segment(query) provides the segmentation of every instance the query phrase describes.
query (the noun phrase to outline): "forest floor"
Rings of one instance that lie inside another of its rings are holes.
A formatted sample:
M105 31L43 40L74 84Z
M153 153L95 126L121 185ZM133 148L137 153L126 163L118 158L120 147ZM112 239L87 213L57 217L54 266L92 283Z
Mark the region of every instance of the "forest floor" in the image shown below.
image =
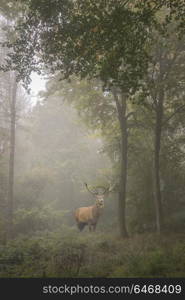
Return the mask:
M79 233L73 228L66 227L57 232L38 232L31 236L22 235L4 245L0 245L0 277L83 277L107 277L111 278L122 277L137 277L141 278L150 277L170 277L185 277L185 234L182 233L158 235L153 233L135 235L127 239L121 239L119 236L112 233L107 234L103 232L91 233L85 232Z

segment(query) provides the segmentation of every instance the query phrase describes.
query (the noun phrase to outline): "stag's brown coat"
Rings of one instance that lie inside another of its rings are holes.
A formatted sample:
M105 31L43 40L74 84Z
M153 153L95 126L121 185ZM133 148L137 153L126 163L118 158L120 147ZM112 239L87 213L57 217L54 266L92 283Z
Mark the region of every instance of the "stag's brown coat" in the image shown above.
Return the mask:
M96 201L95 205L87 207L83 207L79 208L75 211L75 217L78 228L79 228L81 232L85 226L88 225L90 231L95 230L98 220L100 216L103 212L103 204L99 205L98 201Z

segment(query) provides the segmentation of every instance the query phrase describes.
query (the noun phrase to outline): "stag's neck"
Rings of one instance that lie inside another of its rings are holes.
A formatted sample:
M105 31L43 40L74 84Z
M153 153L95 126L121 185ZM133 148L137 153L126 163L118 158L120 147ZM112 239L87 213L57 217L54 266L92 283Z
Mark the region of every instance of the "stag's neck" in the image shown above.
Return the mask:
M103 207L99 207L99 206L95 204L93 207L93 216L98 219L99 217L103 212Z

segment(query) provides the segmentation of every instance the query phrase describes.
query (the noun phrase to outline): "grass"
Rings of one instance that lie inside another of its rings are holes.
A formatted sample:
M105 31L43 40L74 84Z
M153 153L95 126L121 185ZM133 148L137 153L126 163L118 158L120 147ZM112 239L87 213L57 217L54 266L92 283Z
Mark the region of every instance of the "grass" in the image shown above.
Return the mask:
M135 235L127 239L121 239L119 236L112 233L107 234L103 232L91 233L85 232L79 233L73 228L66 227L57 232L38 232L33 236L27 237L23 235L11 241L6 245L0 247L0 258L1 262L6 261L0 265L0 277L92 277L107 277L111 278L122 277L137 277L141 278L150 277L185 277L185 234L167 234L159 236L155 234L145 234ZM9 258L10 262L7 262Z

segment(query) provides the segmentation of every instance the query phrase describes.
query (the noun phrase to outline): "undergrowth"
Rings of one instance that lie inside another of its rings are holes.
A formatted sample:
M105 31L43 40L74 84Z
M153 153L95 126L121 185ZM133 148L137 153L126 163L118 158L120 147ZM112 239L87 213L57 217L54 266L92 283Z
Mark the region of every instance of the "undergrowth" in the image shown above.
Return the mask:
M33 236L29 236L22 235L4 245L0 245L0 277L83 277L172 277L185 277L185 234L163 235L159 236L155 234L144 234L136 235L127 239L121 239L118 235L112 234L106 234L102 232L96 233L86 233L88 232L78 233L75 228L70 229L66 227L62 231L56 232L38 232Z

